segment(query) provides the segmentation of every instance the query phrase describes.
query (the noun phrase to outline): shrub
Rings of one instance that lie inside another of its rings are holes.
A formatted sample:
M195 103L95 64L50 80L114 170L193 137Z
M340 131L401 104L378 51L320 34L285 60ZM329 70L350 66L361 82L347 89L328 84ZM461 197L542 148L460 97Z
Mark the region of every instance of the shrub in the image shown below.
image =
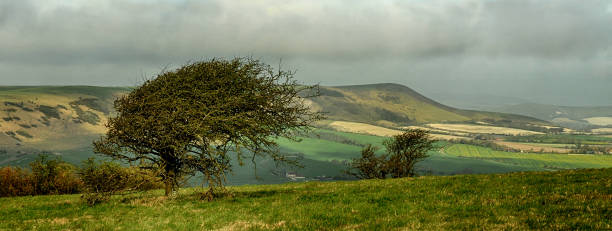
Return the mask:
M12 167L8 166L6 167L0 168L0 197L20 196L31 195L35 193L32 174L28 171L17 167Z
M362 179L376 179L374 178L383 179L386 177L386 162L387 156L383 155L379 157L376 156L375 153L378 148L368 145L362 149L361 153L361 157L353 160L349 165L349 170L345 171L348 174L356 177Z
M428 157L428 152L436 147L433 145L435 141L430 138L428 131L419 129L410 129L400 135L395 135L390 139L384 141L383 144L389 154L389 159L387 162L387 169L393 178L410 177L416 176L414 165Z
M97 162L92 158L83 162L83 167L79 170L79 174L84 184L85 192L81 199L91 206L108 200L111 195L123 192L148 190L162 188L163 186L160 178L154 173L149 170L142 169L138 167L125 167L113 162Z
M46 117L60 119L60 114L57 108L49 106L43 105L41 105L36 109L43 113Z
M35 194L39 195L56 194L68 194L80 192L83 184L76 174L76 167L63 161L59 158L49 160L48 155L40 155L36 161L29 163L32 170L33 181L35 190Z
M430 138L428 131L417 129L410 129L405 132L388 139L383 142L388 154L377 157L375 154L376 149L369 145L363 149L361 158L355 159L349 164L349 169L345 172L358 178L363 179L371 179L375 178L384 179L389 173L393 178L412 177L416 175L415 170L415 164L428 157L427 152L435 148L433 144L435 141Z
M17 130L19 131L16 131L16 133L24 137L29 138L33 138L33 136L25 131L21 130Z
M77 113L77 117L79 122L82 121L89 123L93 125L97 125L100 121L100 119L98 115L92 112L88 111L83 111L78 105L72 104L71 105L71 106L75 111Z

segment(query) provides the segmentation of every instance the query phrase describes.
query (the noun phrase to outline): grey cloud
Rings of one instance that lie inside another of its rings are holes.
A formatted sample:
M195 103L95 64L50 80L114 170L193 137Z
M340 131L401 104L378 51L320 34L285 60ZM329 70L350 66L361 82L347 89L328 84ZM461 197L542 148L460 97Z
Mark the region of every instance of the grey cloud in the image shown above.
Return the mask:
M57 0L0 1L0 80L5 84L28 84L32 83L125 85L132 84L144 75L153 75L166 65L175 66L188 61L217 56L226 57L250 55L275 63L282 57L287 67L298 69L298 77L307 82L320 82L324 84L346 84L380 82L395 82L410 85L427 93L442 87L449 89L501 92L496 83L503 82L515 89L526 83L544 87L544 81L553 78L568 90L576 80L594 78L599 85L612 82L612 25L611 2L602 0L582 1L490 0L441 1L388 0L384 1L352 0L324 1L302 0L291 1L269 0L256 1L244 0L229 1L223 0L194 1L90 0L61 1Z

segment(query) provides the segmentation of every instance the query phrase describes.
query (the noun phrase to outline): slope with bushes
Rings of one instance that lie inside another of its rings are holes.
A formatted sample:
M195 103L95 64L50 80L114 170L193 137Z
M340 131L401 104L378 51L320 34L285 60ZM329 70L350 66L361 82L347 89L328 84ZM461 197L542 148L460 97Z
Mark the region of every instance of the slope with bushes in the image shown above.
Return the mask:
M288 230L390 230L394 229L437 230L528 230L608 230L612 228L610 213L612 206L612 169L586 169L561 171L479 175L467 175L447 177L433 176L412 178L335 182L314 182L270 185L229 187L230 193L209 202L199 198L198 188L181 189L176 199L164 197L161 190L111 197L111 201L91 207L80 201L78 195L67 195L38 197L0 198L0 230L30 229L53 230Z
M388 84L377 84L346 86L328 87L321 87L321 97L311 99L314 108L328 113L328 120L354 121L393 127L405 125L443 122L448 123L484 121L494 125L537 128L542 125L550 125L547 121L519 115L458 109L441 104L422 95L410 88L402 85L386 83Z

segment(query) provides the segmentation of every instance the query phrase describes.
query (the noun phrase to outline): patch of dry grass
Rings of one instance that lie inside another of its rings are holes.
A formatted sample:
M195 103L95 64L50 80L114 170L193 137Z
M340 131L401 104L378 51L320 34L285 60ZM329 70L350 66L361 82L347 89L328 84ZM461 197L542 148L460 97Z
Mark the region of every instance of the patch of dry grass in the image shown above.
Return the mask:
M482 125L464 124L445 124L433 123L431 124L427 124L428 127L449 131L470 133L483 134L488 134L511 135L531 135L542 134L544 133L519 129L503 127L489 126Z

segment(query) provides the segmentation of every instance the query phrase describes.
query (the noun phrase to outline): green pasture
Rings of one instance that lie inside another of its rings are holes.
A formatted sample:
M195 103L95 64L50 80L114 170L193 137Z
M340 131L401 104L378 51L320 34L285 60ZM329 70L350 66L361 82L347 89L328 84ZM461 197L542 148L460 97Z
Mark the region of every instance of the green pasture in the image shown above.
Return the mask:
M612 229L611 209L612 205L612 169L603 169L569 170L550 172L526 172L502 174L446 176L429 176L413 178L332 182L315 182L269 185L229 187L229 192L210 202L199 199L196 188L182 188L175 199L163 197L163 190L113 196L110 202L90 207L81 202L78 195L32 196L9 198L0 198L0 230L608 230Z
M612 167L612 155L573 154L547 154L525 153L518 153L498 151L488 148L471 145L461 144L452 144L443 149L443 153L449 155L461 157L475 158L514 165L532 168L535 170L547 170L585 168L607 168Z

